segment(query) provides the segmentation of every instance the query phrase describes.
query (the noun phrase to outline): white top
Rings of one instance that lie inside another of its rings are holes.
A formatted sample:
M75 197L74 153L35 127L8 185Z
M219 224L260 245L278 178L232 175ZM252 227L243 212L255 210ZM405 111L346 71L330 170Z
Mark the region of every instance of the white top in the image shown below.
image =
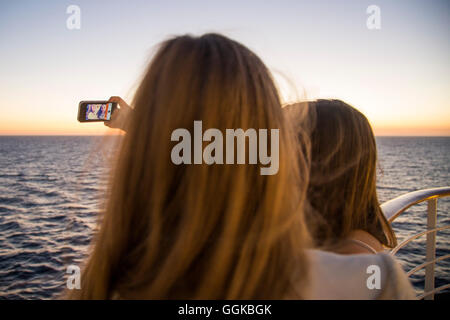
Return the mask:
M392 299L416 299L416 294L405 273L398 262L393 257L386 253L368 254L343 255L317 250L308 250L310 261L310 279L309 290L304 290L304 296L306 293L306 299L329 300L349 300ZM379 274L379 279L378 284L375 279Z

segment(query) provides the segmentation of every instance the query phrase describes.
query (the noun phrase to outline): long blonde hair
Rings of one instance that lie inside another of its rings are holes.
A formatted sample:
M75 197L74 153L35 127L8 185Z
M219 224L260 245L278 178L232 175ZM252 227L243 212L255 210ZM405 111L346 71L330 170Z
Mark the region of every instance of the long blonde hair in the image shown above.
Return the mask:
M145 74L132 103L134 107L112 176L106 208L99 229L92 242L92 250L82 274L80 290L74 290L68 294L75 299L110 299L115 293L124 298L169 299L264 299L300 296L307 277L307 261L304 249L310 241L303 217L303 206L308 180L307 163L300 159L294 133L282 113L279 96L270 74L260 59L243 45L218 34L207 34L200 37L179 36L162 43ZM260 175L259 165L173 164L170 157L172 147L171 134L174 129L185 128L192 133L194 120L202 120L204 128L217 128L224 132L226 128L279 129L279 172L274 175Z

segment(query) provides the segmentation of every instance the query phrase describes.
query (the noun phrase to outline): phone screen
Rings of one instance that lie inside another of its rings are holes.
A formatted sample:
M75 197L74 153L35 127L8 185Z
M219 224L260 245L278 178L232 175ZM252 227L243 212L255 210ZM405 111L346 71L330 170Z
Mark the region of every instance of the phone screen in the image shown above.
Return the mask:
M96 121L100 120L103 121L107 121L111 119L111 116L113 104L111 103L89 103L86 105L86 109L85 120L88 121Z

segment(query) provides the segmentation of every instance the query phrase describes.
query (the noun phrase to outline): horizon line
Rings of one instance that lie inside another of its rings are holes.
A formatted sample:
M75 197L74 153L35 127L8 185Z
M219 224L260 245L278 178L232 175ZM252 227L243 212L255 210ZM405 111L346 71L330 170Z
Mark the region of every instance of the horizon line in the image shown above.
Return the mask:
M0 134L0 137L99 137L116 136L120 136L125 134L123 133L111 133L107 134ZM398 135L380 134L376 134L373 136L378 137L437 137L446 138L446 137L450 138L450 135L404 135L400 134Z

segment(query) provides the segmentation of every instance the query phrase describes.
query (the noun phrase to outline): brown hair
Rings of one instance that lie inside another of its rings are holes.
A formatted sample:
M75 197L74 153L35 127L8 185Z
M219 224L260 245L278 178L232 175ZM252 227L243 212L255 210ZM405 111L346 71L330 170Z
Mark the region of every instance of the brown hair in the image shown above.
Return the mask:
M310 205L308 217L310 228L318 246L332 247L348 236L354 230L361 229L371 234L387 247L396 247L396 237L380 208L376 188L377 151L374 134L367 118L359 111L347 104L339 100L318 100L309 103L308 120L303 122L303 127L309 126L311 143L310 156L310 182L308 187L307 196ZM290 106L289 109L301 107Z
M243 45L218 34L207 34L200 37L180 36L162 43L145 74L132 103L134 107L112 177L106 209L81 279L81 290L73 290L70 294L72 298L95 299L109 299L116 293L125 298L175 299L266 299L290 296L303 287L307 274L307 261L304 249L308 244L308 236L303 217L303 206L308 178L307 162L304 156L298 163L295 135L285 120L281 109L279 96L270 74L260 59ZM217 128L223 132L228 128L279 129L279 172L274 175L260 175L259 165L198 165L173 164L170 157L172 147L171 134L174 129L187 128L193 136L193 124L194 120L203 120L203 128Z

